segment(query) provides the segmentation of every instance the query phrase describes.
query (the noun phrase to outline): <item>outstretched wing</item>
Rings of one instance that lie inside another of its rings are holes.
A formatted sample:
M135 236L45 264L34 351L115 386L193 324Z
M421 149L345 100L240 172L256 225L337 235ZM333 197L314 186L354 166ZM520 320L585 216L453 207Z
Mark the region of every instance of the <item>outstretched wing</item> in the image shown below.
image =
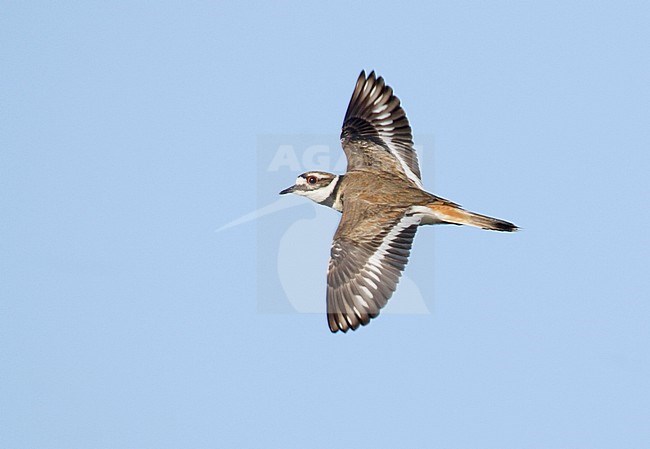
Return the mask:
M363 202L357 202L354 208L345 209L333 241L327 277L327 314L329 327L332 332L354 330L377 316L395 290L402 272L407 262L414 237L421 218L404 210L376 210L379 208Z
M373 70L367 78L363 70L358 79L345 116L341 136L341 142L348 161L348 171L358 168L371 167L386 171L400 171L422 189L420 170L416 153L413 147L412 132L405 113L400 104L400 100L394 95L392 88L386 85L382 77L376 77Z

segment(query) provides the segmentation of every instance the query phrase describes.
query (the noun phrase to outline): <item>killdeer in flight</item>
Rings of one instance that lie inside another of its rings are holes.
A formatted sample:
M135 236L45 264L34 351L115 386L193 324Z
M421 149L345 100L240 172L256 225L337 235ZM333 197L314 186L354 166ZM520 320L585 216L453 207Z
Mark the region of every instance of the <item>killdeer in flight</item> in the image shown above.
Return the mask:
M341 176L314 170L301 174L293 185L279 194L295 193L341 212L342 217L333 239L327 277L327 318L331 332L355 330L377 316L395 290L400 276L407 262L414 237L418 226L440 224L471 225L483 229L512 232L518 229L513 223L464 210L457 204L429 193L423 189L417 156L414 150L410 125L397 97L381 77L376 77L373 70L368 77L363 70L358 79L345 116L341 134L341 143L347 159L347 172Z

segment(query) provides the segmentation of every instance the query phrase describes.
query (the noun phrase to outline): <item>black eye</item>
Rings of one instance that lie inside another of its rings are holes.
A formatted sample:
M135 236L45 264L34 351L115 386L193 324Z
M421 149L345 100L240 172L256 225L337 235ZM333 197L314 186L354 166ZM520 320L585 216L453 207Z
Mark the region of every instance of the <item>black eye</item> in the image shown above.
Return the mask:
M316 183L317 182L317 178L314 176L311 176L307 177L307 183L312 185Z

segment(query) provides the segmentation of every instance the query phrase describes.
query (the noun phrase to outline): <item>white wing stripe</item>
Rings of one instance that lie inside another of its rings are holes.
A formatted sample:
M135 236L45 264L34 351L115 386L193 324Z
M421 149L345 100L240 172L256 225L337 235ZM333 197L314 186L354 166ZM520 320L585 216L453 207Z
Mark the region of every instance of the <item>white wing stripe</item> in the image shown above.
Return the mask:
M366 308L370 307L369 306L367 302L365 300L361 295L354 295L357 300ZM372 295L369 296L372 297Z
M413 172L404 161L397 152L391 151L391 152L396 158L399 162L408 178L412 180L419 188L424 189L423 185L421 181Z
M387 253L391 243L396 239L403 230L413 225L420 225L421 217L417 215L405 215L391 230L384 238L381 244L373 255L369 259L367 267L378 269L375 264L381 264L382 261Z
M364 267L367 269L365 270L368 275L373 277L373 279L377 282L381 282L381 280L378 274L382 273L375 267L371 265ZM372 282L376 290L378 288L377 285L368 278L365 279L369 281L370 282ZM377 272L376 274L373 270L369 269L374 267Z

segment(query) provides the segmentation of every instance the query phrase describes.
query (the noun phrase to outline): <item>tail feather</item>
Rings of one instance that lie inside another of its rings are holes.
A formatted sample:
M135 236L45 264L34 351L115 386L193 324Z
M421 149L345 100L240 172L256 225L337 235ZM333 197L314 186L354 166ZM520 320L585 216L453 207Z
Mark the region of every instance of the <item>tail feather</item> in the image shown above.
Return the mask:
M467 225L489 230L509 232L517 231L519 228L512 223L499 219L464 210L457 206L435 204L428 207L434 212L437 219L444 223L460 225Z

